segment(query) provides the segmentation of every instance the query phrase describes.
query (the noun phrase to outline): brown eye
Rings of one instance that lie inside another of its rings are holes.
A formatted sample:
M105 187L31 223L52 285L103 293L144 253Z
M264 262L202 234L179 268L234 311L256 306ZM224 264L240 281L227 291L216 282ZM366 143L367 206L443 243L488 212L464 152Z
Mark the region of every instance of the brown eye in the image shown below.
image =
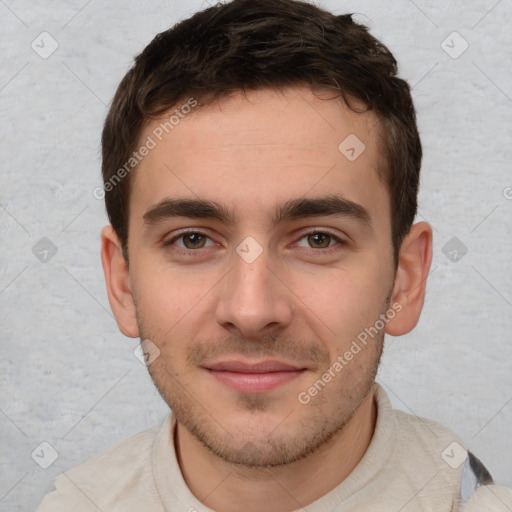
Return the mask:
M308 244L313 248L325 248L329 247L332 238L330 235L323 233L312 233L307 236Z
M200 231L189 230L187 231L183 231L171 238L162 242L162 246L178 252L182 254L192 255L192 253L201 253L200 249L207 249L210 247L219 246L207 234Z
M203 248L205 245L207 237L199 233L192 233L183 235L182 236L183 243L186 248L191 249Z

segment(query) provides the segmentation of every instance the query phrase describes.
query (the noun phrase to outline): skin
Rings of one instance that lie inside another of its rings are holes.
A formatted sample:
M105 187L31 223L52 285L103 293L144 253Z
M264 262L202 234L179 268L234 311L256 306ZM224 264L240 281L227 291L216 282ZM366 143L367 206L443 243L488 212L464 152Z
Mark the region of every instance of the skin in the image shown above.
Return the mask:
M314 502L342 482L361 460L371 440L377 417L372 388L383 345L384 332L397 336L412 331L421 313L432 250L432 232L427 223L415 223L402 245L397 268L393 263L389 194L379 174L383 167L377 121L372 112L355 114L338 99L320 99L305 87L290 87L281 92L265 90L234 94L190 114L143 159L132 178L128 248L129 268L122 257L120 241L109 225L102 231L102 258L109 300L121 331L127 336L150 340L161 351L149 368L155 384L177 418L176 448L182 473L193 495L215 511L293 511ZM204 366L230 358L257 361L273 358L304 369L294 379L270 391L250 393L233 390L217 380ZM336 195L355 203L367 211L369 223L349 215L302 216L273 223L276 209L285 202L303 198L312 199ZM170 217L148 224L143 216L165 198L214 200L234 215L231 223L212 218ZM296 398L321 378L364 329L373 325L394 304L400 304L402 310L305 405ZM355 134L366 146L359 158L351 162L337 148L349 134ZM262 250L254 261L247 263L235 249L250 235ZM205 236L182 237L167 245L182 229L198 230ZM146 126L139 140L143 141L160 123L155 120ZM308 236L314 230L326 235Z

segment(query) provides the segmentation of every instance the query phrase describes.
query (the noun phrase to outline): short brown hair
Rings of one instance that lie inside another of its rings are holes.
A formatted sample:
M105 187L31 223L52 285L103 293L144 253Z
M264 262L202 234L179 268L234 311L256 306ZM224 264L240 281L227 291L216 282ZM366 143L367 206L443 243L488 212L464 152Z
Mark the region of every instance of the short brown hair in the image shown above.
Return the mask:
M397 62L389 50L369 33L366 27L354 21L351 14L336 15L306 2L297 0L233 0L228 3L220 3L197 13L156 36L135 59L135 63L121 81L109 110L102 133L102 173L105 186L105 203L109 219L121 242L124 256L128 263L128 239L130 176L112 184L112 178L130 158L137 144L145 123L192 97L206 105L233 92L303 85L332 91L349 105L348 98L355 98L377 114L380 124L386 167L383 178L389 191L392 229L392 241L396 263L402 240L409 231L417 211L417 198L422 152L409 85L397 75Z

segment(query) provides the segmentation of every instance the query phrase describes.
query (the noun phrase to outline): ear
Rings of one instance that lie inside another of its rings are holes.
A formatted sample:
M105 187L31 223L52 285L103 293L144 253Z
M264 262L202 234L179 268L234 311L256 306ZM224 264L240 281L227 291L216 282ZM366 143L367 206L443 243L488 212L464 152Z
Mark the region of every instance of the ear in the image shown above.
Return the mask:
M110 225L103 228L101 235L101 257L105 278L109 302L120 330L125 335L132 338L140 337L136 319L135 306L131 289L129 275L128 266L123 256L121 243L113 228Z
M395 280L391 305L396 304L396 315L387 322L386 333L394 336L398 336L408 333L417 325L424 302L426 283L432 259L432 228L425 222L419 222L411 227L409 234L405 237L400 250L398 265Z

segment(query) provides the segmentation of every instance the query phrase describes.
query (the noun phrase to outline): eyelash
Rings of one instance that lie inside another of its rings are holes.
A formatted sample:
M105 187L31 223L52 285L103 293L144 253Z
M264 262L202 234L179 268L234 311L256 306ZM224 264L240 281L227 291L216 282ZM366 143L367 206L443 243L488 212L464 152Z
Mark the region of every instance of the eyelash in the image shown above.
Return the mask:
M205 237L211 239L207 234L200 230L194 229L196 230L186 230L181 232L173 237L169 239L164 241L162 244L163 247L168 247L175 243L179 239L188 235L197 234ZM201 254L200 248L198 249L184 249L180 247L176 247L174 250L184 255L192 257L197 256Z
M312 230L302 234L298 241L310 236L317 234L321 234L326 235L337 242L335 245L324 248L308 248L318 253L326 254L330 254L339 250L343 247L348 245L348 242L333 234L328 231L316 229ZM208 234L200 230L187 230L183 231L162 243L162 247L168 247L175 243L179 239L188 235L197 234L205 237L211 240ZM194 253L200 254L202 248L196 249L184 249L178 246L175 250L193 258Z
M336 242L334 245L323 248L314 248L310 247L309 249L313 250L317 254L329 255L333 253L337 252L348 245L347 241L339 237L328 231L319 229L313 229L313 230L303 233L298 240L299 241L310 236L317 234L327 235L332 240ZM304 249L308 248L301 248Z

